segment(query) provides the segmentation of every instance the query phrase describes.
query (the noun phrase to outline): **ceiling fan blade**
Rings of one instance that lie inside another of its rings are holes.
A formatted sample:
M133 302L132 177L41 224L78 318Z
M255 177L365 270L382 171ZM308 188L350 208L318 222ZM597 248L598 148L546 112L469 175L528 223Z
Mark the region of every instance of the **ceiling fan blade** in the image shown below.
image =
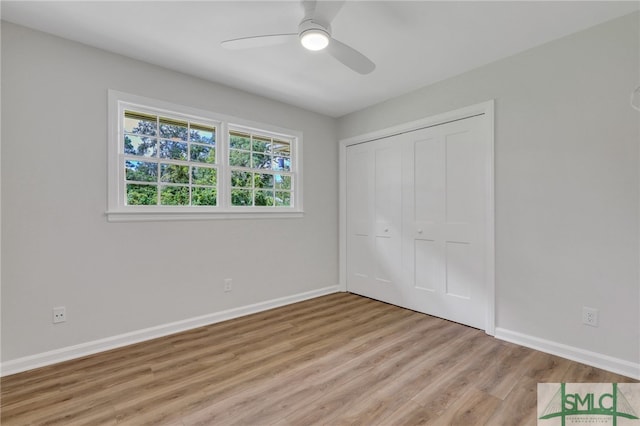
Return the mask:
M299 34L295 33L291 33L287 34L278 34L255 36L245 37L221 41L221 44L223 48L231 50L247 49L252 48L269 46L273 45L282 44L297 38Z
M375 69L376 65L364 55L347 45L337 40L332 38L327 48L326 47L327 52L343 64L355 71L361 74L369 74Z
M313 20L318 23L326 27L330 26L330 25L345 3L345 0L339 1L323 1L317 2L313 16Z
M316 4L317 6L317 0L301 0L301 2L304 12L304 16L303 20L309 19L313 19L315 14Z

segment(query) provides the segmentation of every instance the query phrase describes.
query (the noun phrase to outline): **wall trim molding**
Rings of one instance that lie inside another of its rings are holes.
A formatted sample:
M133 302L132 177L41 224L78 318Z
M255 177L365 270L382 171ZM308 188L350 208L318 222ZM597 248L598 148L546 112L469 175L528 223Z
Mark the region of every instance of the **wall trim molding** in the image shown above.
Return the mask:
M0 376L5 376L105 351L173 334L271 309L322 296L338 292L340 288L336 285L306 292L265 301L174 322L83 343L54 350L15 359L0 363Z
M621 359L552 341L498 327L495 329L495 337L499 339L554 355L558 356L629 377L640 381L640 363L635 363Z

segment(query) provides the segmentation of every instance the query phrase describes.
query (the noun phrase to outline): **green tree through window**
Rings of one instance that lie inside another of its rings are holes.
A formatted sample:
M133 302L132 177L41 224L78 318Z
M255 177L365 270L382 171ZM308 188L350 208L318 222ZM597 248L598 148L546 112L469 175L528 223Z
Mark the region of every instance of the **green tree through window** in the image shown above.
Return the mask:
M126 189L126 205L209 206L217 206L216 127L184 120L126 110L124 114L123 134Z
M292 205L292 182L293 178L291 154L291 141L248 132L233 131L229 133L229 165L232 169L230 178L231 190L231 206L289 207Z
M301 163L302 147L302 133L268 124L253 123L241 118L224 116L208 111L120 92L109 90L108 203L107 217L108 221L193 220L227 218L298 217L303 214L301 189L302 177Z

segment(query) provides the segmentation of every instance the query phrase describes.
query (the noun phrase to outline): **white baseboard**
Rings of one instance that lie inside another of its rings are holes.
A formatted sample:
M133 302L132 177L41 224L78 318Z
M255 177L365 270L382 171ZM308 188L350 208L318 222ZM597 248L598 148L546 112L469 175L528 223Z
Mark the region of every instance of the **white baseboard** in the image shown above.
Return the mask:
M239 317L302 301L321 296L338 292L340 287L336 285L307 292L213 313L197 317L161 325L84 343L7 361L0 364L0 376L5 376L61 362L152 339L169 335Z
M528 335L502 328L497 327L495 331L495 337L499 339L565 358L622 375L638 380L640 380L640 363L635 363L606 355L582 349Z

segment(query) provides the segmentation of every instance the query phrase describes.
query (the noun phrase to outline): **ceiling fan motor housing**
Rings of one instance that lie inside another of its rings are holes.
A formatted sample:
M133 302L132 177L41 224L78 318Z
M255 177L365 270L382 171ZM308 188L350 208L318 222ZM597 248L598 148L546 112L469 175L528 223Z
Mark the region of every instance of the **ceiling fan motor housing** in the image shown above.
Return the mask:
M331 37L329 28L321 25L311 19L306 19L300 23L298 31L299 37L302 44L306 49L315 51L323 49L328 46Z

